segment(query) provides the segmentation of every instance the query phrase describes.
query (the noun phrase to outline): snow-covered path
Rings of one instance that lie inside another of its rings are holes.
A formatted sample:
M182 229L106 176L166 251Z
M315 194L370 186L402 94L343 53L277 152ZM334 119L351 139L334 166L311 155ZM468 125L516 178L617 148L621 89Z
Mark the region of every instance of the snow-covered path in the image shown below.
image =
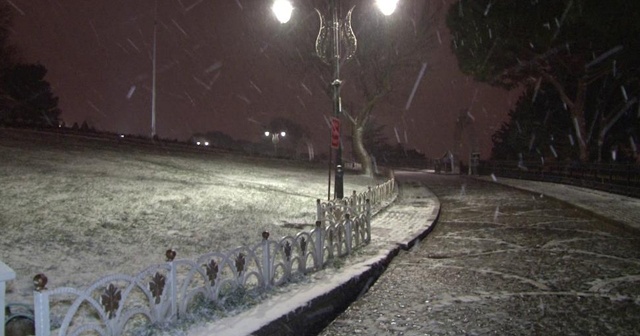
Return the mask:
M439 197L442 207L440 217L433 232L415 248L396 257L370 291L354 304L320 334L324 336L357 335L477 335L489 334L510 335L638 335L640 320L640 236L637 232L600 219L589 213L540 194L524 192L493 183L457 176L425 175L421 181Z

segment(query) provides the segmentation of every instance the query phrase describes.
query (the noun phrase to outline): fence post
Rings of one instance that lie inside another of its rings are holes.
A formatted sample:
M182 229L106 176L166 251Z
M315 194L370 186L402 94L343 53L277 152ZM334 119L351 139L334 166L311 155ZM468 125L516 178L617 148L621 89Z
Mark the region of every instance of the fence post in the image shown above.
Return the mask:
M365 208L366 213L365 218L366 216L366 240L368 244L371 240L371 207L370 200L366 198L366 210Z
M177 272L174 260L177 254L176 251L172 249L168 249L165 253L166 260L169 264L170 268L169 275L169 298L171 305L171 316L168 318L172 321L179 319L178 312L177 284Z
M315 224L316 226L315 252L316 256L316 270L322 269L324 262L323 248L324 244L324 227L319 219Z
M345 226L344 224L345 232L345 238L346 244L347 254L351 254L352 246L352 241L353 237L352 230L352 224L353 224L349 214L345 214Z
M318 199L316 201L317 206L317 210L316 219L318 221L322 221L323 219L321 205L321 201L322 200Z
M263 282L263 286L265 289L269 287L271 283L271 261L269 245L269 237L270 233L267 231L263 231L262 234L262 254Z
M35 287L34 294L34 314L35 330L36 336L50 336L50 316L49 295L47 292L46 285L48 281L47 277L41 273L34 276L33 281Z
M354 231L354 242L353 246L357 249L360 245L360 234L361 236L360 230L365 228L361 228L360 220L362 217L361 215L360 218L357 219L357 222L354 222L353 227Z
M15 271L1 261L0 262L0 304L2 305L0 311L0 321L2 321L2 326L0 329L0 336L4 336L5 322L5 309L6 305L5 300L6 282L14 280L16 276Z
M357 214L360 210L358 208L358 204L357 200L358 196L357 197L357 192L354 190L351 197L350 198L350 206Z

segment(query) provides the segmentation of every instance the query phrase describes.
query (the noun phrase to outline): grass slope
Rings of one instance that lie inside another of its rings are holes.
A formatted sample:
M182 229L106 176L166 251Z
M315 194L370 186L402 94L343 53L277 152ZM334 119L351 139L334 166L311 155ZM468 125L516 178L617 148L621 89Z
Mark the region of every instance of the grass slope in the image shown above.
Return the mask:
M327 167L301 162L252 158L211 151L188 151L175 146L159 145L155 146L0 128L0 259L16 271L17 279L8 286L7 301L30 303L32 299L32 276L41 272L49 276L49 288L66 286L83 288L101 276L118 273L134 274L151 264L163 261L166 248L175 248L180 259L211 251L222 251L239 245L258 242L262 231L269 230L274 238L298 232L281 225L285 223L313 223L315 219L315 199L327 197ZM345 192L362 191L376 182L368 178L354 175L345 177Z

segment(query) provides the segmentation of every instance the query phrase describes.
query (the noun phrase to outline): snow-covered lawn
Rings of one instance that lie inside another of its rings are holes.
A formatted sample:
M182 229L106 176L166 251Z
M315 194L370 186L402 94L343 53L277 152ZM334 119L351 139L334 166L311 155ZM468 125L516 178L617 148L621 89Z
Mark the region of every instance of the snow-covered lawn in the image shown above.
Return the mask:
M315 222L315 200L327 198L327 175L326 164L252 158L210 151L190 152L166 146L144 146L108 140L69 138L61 135L0 129L0 259L16 271L18 278L7 286L7 302L31 303L33 287L32 278L37 273L47 274L50 288L65 286L83 288L101 276L118 273L134 274L149 265L164 261L165 250L175 248L179 258L199 255L211 251L223 251L240 245L259 242L263 231L269 231L273 238L294 233L300 229L285 227L284 223L311 224ZM346 175L345 180L345 193L350 194L352 190L362 191L378 182L362 176Z

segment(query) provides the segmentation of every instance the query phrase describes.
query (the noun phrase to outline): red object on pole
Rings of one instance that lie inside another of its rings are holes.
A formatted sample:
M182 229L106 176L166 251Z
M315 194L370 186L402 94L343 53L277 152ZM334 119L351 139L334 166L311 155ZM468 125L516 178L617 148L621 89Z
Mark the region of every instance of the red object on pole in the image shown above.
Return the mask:
M338 149L340 144L340 121L337 117L332 117L331 122L331 130L332 128L331 136L331 147L335 149Z

